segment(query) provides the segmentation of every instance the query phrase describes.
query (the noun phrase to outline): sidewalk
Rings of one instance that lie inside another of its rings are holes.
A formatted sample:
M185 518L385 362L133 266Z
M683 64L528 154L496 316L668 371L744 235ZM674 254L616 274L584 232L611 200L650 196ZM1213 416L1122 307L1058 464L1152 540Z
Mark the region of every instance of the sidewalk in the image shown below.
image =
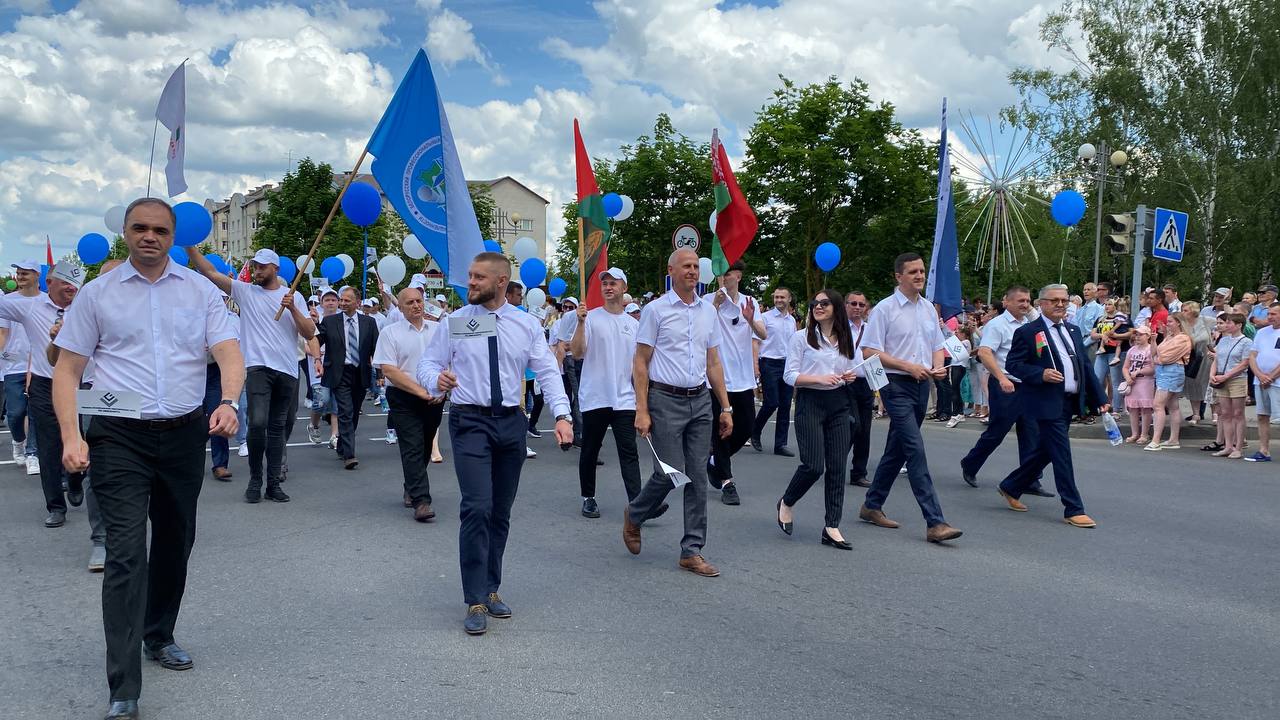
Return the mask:
M1197 440L1214 441L1218 430L1210 417L1193 426L1184 421L1181 426L1180 438L1184 440ZM1106 440L1106 432L1100 419L1093 424L1073 423L1070 427L1069 434L1071 438ZM935 428L945 431L961 431L980 432L987 426L978 420L968 418L954 428L947 428L944 423L937 423L927 417L922 427ZM1258 437L1256 424L1257 419L1255 406L1247 406L1245 410L1246 420L1245 440L1256 441ZM1128 415L1116 418L1123 434L1127 435L1129 431ZM1273 423L1272 437L1280 439L1280 425ZM1187 417L1187 412L1184 408L1183 417Z

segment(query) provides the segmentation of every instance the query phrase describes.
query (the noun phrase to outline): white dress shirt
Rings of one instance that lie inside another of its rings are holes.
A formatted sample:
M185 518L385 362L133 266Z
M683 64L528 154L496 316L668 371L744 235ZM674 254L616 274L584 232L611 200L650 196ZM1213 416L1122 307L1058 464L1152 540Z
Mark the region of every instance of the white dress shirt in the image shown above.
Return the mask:
M468 305L452 313L451 318L464 318L494 314L496 319L502 404L505 408L522 406L525 368L533 370L540 385L546 402L557 417L572 412L555 359L543 340L543 331L535 318L505 302L494 312L481 305ZM453 339L446 321L441 324L439 338L430 343L423 354L416 371L417 382L430 392L437 393L440 373L448 368L457 376L457 387L451 391L451 403L488 407L490 403L490 377L488 339L483 337Z
M44 292L28 298L16 292L4 296L0 301L0 318L22 326L28 342L29 368L32 374L48 379L52 379L53 370L47 358L47 349L50 342L49 332L62 311Z
M582 360L579 391L579 405L582 412L603 408L618 410L636 410L636 400L631 371L635 354L636 338L639 322L624 313L613 314L602 306L589 311L586 316L584 333L586 344L586 353Z
M855 364L863 359L861 350L865 337L865 333L867 324L865 320L855 323L852 319L849 323L854 352Z
M205 350L225 341L237 339L219 290L203 276L169 260L160 278L154 284L139 274L129 260L84 286L68 310L55 344L64 350L96 360L95 388L104 390L140 393L142 419L177 418L201 407L205 395L206 375Z
M298 372L297 341L300 336L291 312L283 312L277 321L274 314L281 309L281 303L289 288L285 283L273 290L267 290L256 284L233 280L230 295L240 309L241 326L239 338L246 368L265 367L297 378ZM307 309L302 294L294 292L293 305L303 316L307 316Z
M25 328L9 320L0 319L0 327L10 330L0 358L3 362L3 375L25 375L29 365L30 345Z
M944 349L944 336L940 328L938 315L931 302L922 295L918 296L915 302L910 301L898 288L890 297L878 303L867 322L867 327L862 339L862 348L877 350L901 361L913 363L929 368L933 367L933 352ZM904 371L885 367L888 374L910 375Z
M650 380L681 388L695 388L708 383L706 361L707 349L720 347L721 339L714 306L696 295L692 304L686 304L674 290L643 306L636 342L654 348L649 368Z
M1075 364L1072 359L1076 352L1071 341L1070 334L1065 321L1056 325L1046 318L1042 318L1047 333L1061 362L1055 368L1064 375L1064 391L1069 394L1079 392L1079 385L1075 369ZM1077 358L1078 363L1084 361Z
M754 389L756 385L754 367L752 342L754 331L746 319L744 309L749 305L754 307L757 318L760 314L759 305L754 299L744 294L739 294L737 303L727 296L716 311L716 317L722 339L719 351L727 392L739 392ZM703 300L714 307L715 292L703 296Z
M780 313L775 307L761 314L760 319L765 325L767 336L761 343L760 352L760 358L785 359L787 355L791 337L797 330L797 321L793 315Z
M359 351L361 334L360 327L360 315L358 311L349 315L344 312L338 313L341 319L342 332L345 352L344 365L359 366ZM350 341L353 334L355 339L354 344Z
M1006 366L1007 356L1010 349L1014 332L1020 327L1030 321L1026 315L1019 321L1007 310L983 326L980 347L985 347L991 350L998 366L1003 370ZM1015 381L1018 379L1009 376L1011 380Z
M807 330L794 333L790 341L783 378L786 383L796 387L798 375L842 375L852 370L857 363L854 359L846 357L840 353L838 348L819 330L817 334L820 347L815 349L808 343ZM811 387L815 389L828 390L844 385L832 386Z
M416 327L407 320L387 324L380 333L372 360L375 367L386 365L394 365L411 377L415 377L418 365L426 348L435 338L440 329L440 324L421 320L421 327ZM428 392L434 396L440 394L437 388L427 387ZM391 378L386 376L386 384L395 387Z

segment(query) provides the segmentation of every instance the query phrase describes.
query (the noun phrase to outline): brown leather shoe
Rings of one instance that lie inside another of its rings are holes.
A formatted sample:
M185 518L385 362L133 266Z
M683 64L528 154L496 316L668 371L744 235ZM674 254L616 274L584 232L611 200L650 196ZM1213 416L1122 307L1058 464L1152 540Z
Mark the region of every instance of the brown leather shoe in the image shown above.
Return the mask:
M414 508L414 519L419 522L428 522L435 518L436 514L428 502L423 501L416 504Z
M894 529L900 527L899 523L890 519L880 510L872 510L867 508L864 503L859 510L859 519L865 522L870 523L879 527Z
M700 555L681 558L678 563L681 568L705 577L716 577L720 575L719 570L709 563Z
M952 527L945 523L941 523L927 529L926 540L931 543L940 543L946 541L957 539L962 535L962 531Z
M228 468L222 467L213 468L212 474L215 480L224 481L224 482L228 481L232 478L233 474Z
M403 494L403 506L406 508L413 508L414 504L411 497L407 491Z
M640 526L633 523L630 517L629 507L624 510L624 523L622 533L623 540L629 552L634 555L639 555L641 548L641 537Z
M1028 512L1028 507L1018 499L1013 497L1005 492L1002 488L997 487L998 493L1006 502L1010 509L1019 512Z
M358 465L358 460L354 457L344 460L344 468L347 470L351 470L355 469Z
M1095 528L1097 525L1095 521L1087 515L1081 514L1065 518L1063 521L1075 527L1084 528Z

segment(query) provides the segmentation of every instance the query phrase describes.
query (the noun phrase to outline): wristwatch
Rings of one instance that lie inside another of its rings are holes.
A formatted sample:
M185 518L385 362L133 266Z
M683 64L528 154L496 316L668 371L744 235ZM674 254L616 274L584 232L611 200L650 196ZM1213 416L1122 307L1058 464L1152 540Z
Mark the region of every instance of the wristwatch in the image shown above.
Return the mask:
M568 414L557 415L556 420L557 422L562 421L572 422L572 416Z
M730 407L726 406L721 409L721 414L732 414L733 410L732 407Z
M235 401L227 399L222 399L219 405L226 405L231 407L234 411L239 412L240 408L239 404Z

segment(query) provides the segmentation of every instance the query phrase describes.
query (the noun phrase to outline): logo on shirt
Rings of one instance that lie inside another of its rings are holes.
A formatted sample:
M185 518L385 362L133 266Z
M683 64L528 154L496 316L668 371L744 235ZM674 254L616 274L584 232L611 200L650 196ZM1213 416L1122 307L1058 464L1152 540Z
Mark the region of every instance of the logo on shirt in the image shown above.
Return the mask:
M478 321L473 317L467 324L468 329L472 331L476 331L479 326Z
M108 392L101 395L101 401L106 407L111 407L118 403L119 399L113 394Z

